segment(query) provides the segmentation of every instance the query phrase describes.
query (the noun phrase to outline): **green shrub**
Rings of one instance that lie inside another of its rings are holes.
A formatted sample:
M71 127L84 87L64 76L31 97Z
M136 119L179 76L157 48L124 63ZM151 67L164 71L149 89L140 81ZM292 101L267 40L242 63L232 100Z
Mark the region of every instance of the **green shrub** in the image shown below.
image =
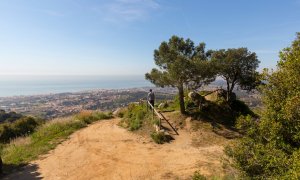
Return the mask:
M158 144L162 144L169 141L169 140L166 135L162 132L153 132L152 134L151 132L151 137L154 141L154 142Z
M128 110L127 108L122 108L120 109L119 109L116 115L117 117L122 118L123 118L125 114Z
M12 123L5 123L0 125L0 142L3 143L8 143L11 139L33 133L36 127L41 123L40 120L37 119L32 117L21 117L21 118L17 120Z
M143 121L147 118L149 117L152 112L151 110L147 111L147 107L143 105L134 104L130 104L127 109L128 110L124 112L123 120L122 118L121 124L125 124L124 126L130 130L130 131L134 131L137 130L142 127Z
M37 127L38 123L33 117L24 117L16 121L12 124L11 125L12 128L16 137L22 136L23 135L30 134L30 132L33 132L36 127Z
M159 126L160 121L159 118L154 118L151 122L151 124Z
M4 123L6 124L1 124L0 129L0 142L3 143L8 143L10 140L11 139L15 137L15 135L13 131L13 130L9 124L10 123Z
M192 177L192 180L206 180L207 178L199 173L199 171L195 171Z
M257 124L258 122L250 115L245 116L241 115L241 116L237 118L236 124L235 127L239 130L240 130L241 133L248 134L246 135L253 137L251 136L256 136L258 132L257 131Z

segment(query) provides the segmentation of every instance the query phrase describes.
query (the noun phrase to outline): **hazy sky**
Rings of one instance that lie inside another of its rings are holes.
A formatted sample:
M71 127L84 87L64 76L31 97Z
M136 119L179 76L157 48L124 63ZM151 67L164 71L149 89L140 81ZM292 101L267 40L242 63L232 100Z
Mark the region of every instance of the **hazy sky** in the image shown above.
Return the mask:
M159 47L160 43L169 39L173 34L186 38L190 38L196 43L205 42L208 49L247 47L251 51L256 52L261 62L260 68L274 68L278 59L278 52L289 44L295 37L295 33L300 30L300 0L0 0L0 74L101 74L110 74L126 75L143 74L154 67L153 56L153 50Z

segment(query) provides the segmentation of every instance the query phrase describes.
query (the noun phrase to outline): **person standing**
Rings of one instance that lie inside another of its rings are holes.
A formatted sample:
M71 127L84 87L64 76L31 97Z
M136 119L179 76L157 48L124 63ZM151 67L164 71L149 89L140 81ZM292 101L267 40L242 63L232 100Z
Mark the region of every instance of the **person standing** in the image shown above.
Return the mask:
M152 89L150 89L148 95L148 100L153 107L154 107L154 104L155 96L153 91L152 93Z

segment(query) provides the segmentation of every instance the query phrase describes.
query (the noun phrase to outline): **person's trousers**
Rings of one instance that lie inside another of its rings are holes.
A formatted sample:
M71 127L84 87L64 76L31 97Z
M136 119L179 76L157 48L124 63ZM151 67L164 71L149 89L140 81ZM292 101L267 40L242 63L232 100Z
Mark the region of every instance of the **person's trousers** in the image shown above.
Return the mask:
M154 100L149 100L150 104L154 107ZM150 107L150 109L151 109L151 108Z

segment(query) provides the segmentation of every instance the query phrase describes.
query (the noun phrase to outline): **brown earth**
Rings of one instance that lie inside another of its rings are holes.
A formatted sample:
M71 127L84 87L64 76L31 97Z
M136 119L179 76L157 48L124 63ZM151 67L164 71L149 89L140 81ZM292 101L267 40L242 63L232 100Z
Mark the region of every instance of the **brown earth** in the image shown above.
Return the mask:
M101 121L72 134L69 139L62 143L54 150L43 156L38 160L34 161L23 169L21 172L10 175L5 179L59 179L63 180L68 179L119 179L190 179L194 172L197 171L206 176L220 176L224 175L224 170L222 166L221 159L223 155L223 143L214 143L213 139L218 139L223 142L228 140L212 133L206 141L211 141L211 143L201 143L197 145L193 143L195 138L199 141L205 133L194 133L191 129L191 123L189 118L185 127L179 130L179 136L172 136L176 139L163 145L156 144L148 137L143 137L128 131L122 128L117 125L120 119L116 118L117 119Z

